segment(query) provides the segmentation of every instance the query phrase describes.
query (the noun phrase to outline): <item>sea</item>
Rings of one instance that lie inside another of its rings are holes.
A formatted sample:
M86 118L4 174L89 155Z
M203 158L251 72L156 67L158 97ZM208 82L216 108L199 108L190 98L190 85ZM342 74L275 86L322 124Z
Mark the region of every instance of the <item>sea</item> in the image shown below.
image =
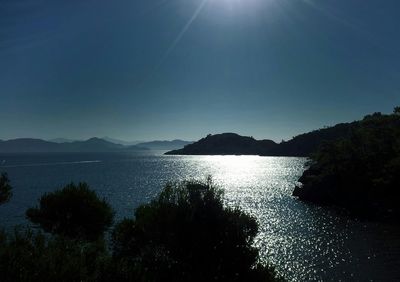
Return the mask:
M244 156L165 156L161 150L142 153L70 153L0 154L0 172L7 172L13 187L13 196L10 202L0 206L0 228L11 229L16 225L30 225L25 218L25 210L38 204L38 199L42 194L59 189L71 182L86 182L102 197L106 198L116 211L116 221L128 217L134 217L135 207L153 200L166 184L188 180L205 180L208 176L212 177L214 184L224 190L225 204L231 206L237 206L255 217L259 223L259 233L254 244L260 248L260 260L274 266L277 272L289 281L400 281L400 228L393 224L354 219L337 208L321 207L299 201L292 195L292 191L307 165L307 158Z

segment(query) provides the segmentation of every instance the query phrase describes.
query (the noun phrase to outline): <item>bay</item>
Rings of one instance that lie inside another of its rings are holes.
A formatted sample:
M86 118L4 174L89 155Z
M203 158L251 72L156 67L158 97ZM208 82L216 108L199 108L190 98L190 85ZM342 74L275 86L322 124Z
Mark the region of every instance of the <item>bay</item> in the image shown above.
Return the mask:
M24 215L26 209L37 204L37 199L44 193L53 191L71 182L87 182L101 197L105 197L116 211L116 220L133 216L135 208L139 205L151 201L168 182L176 182L186 180L205 180L207 176L211 175L215 184L224 190L227 205L239 207L256 217L260 225L260 232L255 243L261 250L261 259L275 266L278 272L290 281L395 281L400 279L400 228L390 224L357 220L330 208L320 207L301 202L291 196L294 186L304 170L306 162L306 158L242 156L165 156L160 152L135 154L131 153L39 154L0 154L0 171L8 172L13 188L13 197L9 203L0 206L0 226L10 229L17 224L28 224Z

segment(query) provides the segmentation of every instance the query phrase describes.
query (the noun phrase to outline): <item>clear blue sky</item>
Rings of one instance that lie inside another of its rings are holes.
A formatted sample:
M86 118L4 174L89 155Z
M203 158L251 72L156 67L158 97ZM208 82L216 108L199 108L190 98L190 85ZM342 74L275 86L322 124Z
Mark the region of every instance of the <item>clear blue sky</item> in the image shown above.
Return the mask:
M234 132L259 138L288 139L297 134L335 123L354 120L374 111L390 112L395 105L400 105L400 0L178 0L83 0L79 1L51 0L0 0L0 138L32 137L45 138L63 137L80 139L104 135L129 140L171 139L178 138L195 140L209 133Z

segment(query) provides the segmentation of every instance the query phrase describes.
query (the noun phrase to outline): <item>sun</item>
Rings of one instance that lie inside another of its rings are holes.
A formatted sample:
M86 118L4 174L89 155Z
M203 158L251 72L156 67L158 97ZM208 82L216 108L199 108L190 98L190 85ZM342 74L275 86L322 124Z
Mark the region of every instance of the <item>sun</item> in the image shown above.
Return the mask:
M272 1L277 1L275 0L206 0L208 3L216 9L221 10L225 10L234 12L239 14L243 12L248 13L248 12L255 11L262 6L266 5Z

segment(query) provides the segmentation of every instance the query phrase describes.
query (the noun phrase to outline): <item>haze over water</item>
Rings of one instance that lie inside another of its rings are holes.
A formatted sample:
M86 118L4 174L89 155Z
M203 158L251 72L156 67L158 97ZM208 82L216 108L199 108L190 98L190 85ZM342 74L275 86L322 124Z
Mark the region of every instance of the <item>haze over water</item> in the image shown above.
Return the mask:
M117 220L132 215L135 207L154 198L167 182L192 179L204 180L208 175L212 175L214 182L224 189L227 204L240 207L256 217L260 224L260 233L255 244L261 247L262 259L275 265L278 272L291 281L318 280L331 281L364 281L368 280L381 281L394 281L399 279L400 232L399 228L381 223L357 221L333 210L302 203L291 196L294 185L304 170L306 159L302 158L243 156L172 156L154 155L112 154L9 154L0 156L1 163L0 170L8 172L14 188L14 195L10 202L0 207L1 224L10 227L17 223L25 224L24 211L35 204L42 194L60 187L72 181L86 181L102 196L107 198L116 211Z

